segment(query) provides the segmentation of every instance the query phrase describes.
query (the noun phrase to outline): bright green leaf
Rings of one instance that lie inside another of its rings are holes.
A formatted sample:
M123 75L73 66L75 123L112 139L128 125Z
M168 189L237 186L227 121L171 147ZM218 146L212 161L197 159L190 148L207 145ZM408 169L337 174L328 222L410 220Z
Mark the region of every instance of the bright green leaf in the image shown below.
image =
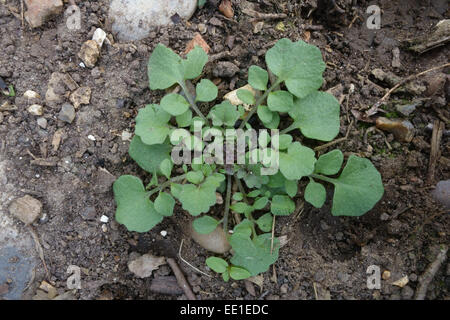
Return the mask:
M321 52L316 46L308 44L301 40L294 42L285 38L278 41L275 46L268 50L265 57L267 65L273 74L277 76L279 81L285 81L286 86L290 92L298 97L302 98L321 87L323 81L322 74L325 69L325 64L323 61Z
M276 112L289 112L292 108L294 103L293 102L293 98L292 94L286 91L278 90L280 91L276 91L272 92L268 95L267 102L268 107L271 111Z
M174 116L178 116L181 115L186 112L189 108L189 104L184 97L178 94L174 93L170 93L170 94L165 95L162 99L160 103L161 107L168 113Z
M182 60L182 64L184 68L184 79L193 79L199 77L202 72L204 66L208 60L208 56L204 50L200 46L196 45L195 48L188 53L185 60Z
M326 192L325 188L322 184L318 183L311 179L307 186L305 190L304 196L305 200L317 208L321 208L323 205L326 199Z
M171 173L173 166L173 162L169 159L165 159L161 162L160 166L160 170L162 174L166 176L167 179L169 179L171 175Z
M170 216L173 214L173 210L175 205L175 201L171 195L165 192L161 192L155 200L154 205L155 208L157 212L164 216Z
M338 173L342 165L344 158L343 154L340 150L336 149L320 156L315 165L315 172L317 173L321 173L327 175L333 175Z
M218 88L214 84L213 82L207 79L203 79L197 84L196 89L196 101L205 102L209 102L215 100L217 97L218 92Z
M307 176L312 173L314 169L314 165L316 161L315 154L313 150L307 147L303 146L298 142L293 142L289 147L287 153L283 152L280 152L280 171L287 179L292 180L300 180L303 176Z
M293 140L292 136L288 134L281 134L279 137L279 150L283 150L288 149Z
M243 268L232 266L230 269L230 277L235 280L241 280L249 278L251 276L250 272Z
M240 116L239 112L236 107L231 104L228 99L220 104L214 106L211 110L209 114L209 118L211 118L214 126L220 126L224 125L232 128Z
M204 177L203 173L200 171L192 171L188 172L186 177L189 182L196 184L198 184L203 181Z
M184 79L184 71L181 63L182 59L170 49L161 44L158 44L152 53L148 65L148 76L151 90L164 89L171 87L173 84L182 82Z
M260 229L264 232L269 232L272 230L273 218L272 214L270 213L266 213L258 219L257 220L256 222L259 228Z
M191 215L196 216L202 213L205 213L209 211L210 207L216 204L216 188L210 183L204 183L199 185L187 184L183 185L181 193L179 195L179 199L182 205L183 209L188 211Z
M253 209L257 210L261 210L266 206L268 202L268 198L266 197L261 197L256 199L253 205Z
M135 133L141 138L142 142L149 145L158 144L162 144L165 140L170 131L168 124L169 118L170 120L170 115L159 107L158 105L148 105L144 108L140 109L136 118L136 122Z
M218 273L222 273L226 272L227 268L228 268L228 264L224 259L216 257L210 257L206 259L206 263L209 268Z
M298 191L298 184L296 180L285 180L285 188L286 192L291 198L295 197Z
M204 216L199 218L198 218L193 221L193 227L195 231L201 234L208 234L214 231L219 223L219 221L209 216Z
M251 105L255 103L255 99L253 93L248 90L244 89L239 89L237 92L237 96L243 103Z
M129 148L129 154L132 159L137 162L140 167L146 171L152 173L156 171L160 173L160 164L165 160L170 158L170 152L171 148L168 143L148 145L143 143L139 136L135 135L131 141Z
M358 216L362 215L373 208L376 203L380 200L384 192L381 176L372 163L367 159L351 155L339 178L335 179L329 178L335 187L332 210L332 214L336 216Z
M295 204L290 198L290 197L283 195L276 195L272 198L271 209L272 214L277 215L288 215L295 211Z
M267 71L258 66L253 65L249 67L248 78L248 82L254 89L266 91L267 89L267 85L269 76Z
M176 116L176 121L179 127L187 127L191 125L192 121L192 112L189 108L187 111L180 115Z
M264 123L269 123L272 121L274 112L270 111L268 107L264 105L260 105L259 107L258 105L257 113L260 120Z
M142 182L139 178L129 175L123 175L116 180L113 186L114 195L117 206L116 214L115 217L117 222L126 226L129 231L146 232L153 228L157 224L162 221L163 216L156 211L153 204L149 198Z
M296 99L293 108L289 114L293 118L300 129L303 135L309 138L324 141L330 141L334 139L339 132L340 122L339 116L340 112L340 107L339 103L335 97L329 93L325 92L314 92L302 99Z

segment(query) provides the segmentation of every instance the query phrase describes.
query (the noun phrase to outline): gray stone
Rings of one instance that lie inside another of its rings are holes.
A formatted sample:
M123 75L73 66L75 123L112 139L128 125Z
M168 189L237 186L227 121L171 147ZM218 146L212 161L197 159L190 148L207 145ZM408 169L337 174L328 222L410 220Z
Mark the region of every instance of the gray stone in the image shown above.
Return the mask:
M58 119L65 122L70 123L68 124L72 123L75 117L75 111L74 107L70 104L68 103L64 103L66 104L63 104L61 109L58 115Z
M433 190L432 194L436 201L437 201L443 205L447 208L450 209L450 180L444 180L437 183L435 190Z
M216 77L226 77L230 78L234 76L238 71L239 73L239 68L234 64L232 62L226 61L220 61L222 62L218 62L216 66L213 70L213 75Z
M402 298L406 300L410 300L413 296L414 295L414 291L411 287L407 286L406 286L402 288L401 293Z
M110 173L110 172L103 168L99 168L96 175L95 183L94 188L95 192L100 193L105 193L111 190L111 188L113 184L116 179L116 177Z
M28 225L33 223L37 219L40 217L42 210L42 203L38 200L28 195L17 199L13 201L9 207L9 210L12 215L20 220L24 223Z
M41 117L37 119L37 122L38 126L44 129L46 129L47 125L47 120L45 118Z
M164 1L156 0L112 0L109 12L109 18L113 21L112 26L112 30L116 35L117 39L121 41L127 41L140 40L147 37L151 31L156 27L173 24L171 17L177 14L183 19L189 19L195 11L198 0L168 0Z

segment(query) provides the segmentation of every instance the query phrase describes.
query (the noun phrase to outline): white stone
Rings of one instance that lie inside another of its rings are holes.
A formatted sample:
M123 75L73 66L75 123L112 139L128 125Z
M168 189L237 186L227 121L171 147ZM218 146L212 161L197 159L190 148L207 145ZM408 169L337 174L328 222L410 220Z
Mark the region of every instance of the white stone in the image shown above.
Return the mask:
M108 223L109 219L107 216L103 215L102 215L100 219L101 222L104 223Z
M124 130L121 135L122 141L131 141L132 135L133 134L128 131Z
M100 28L97 28L94 33L92 39L92 40L96 41L100 48L101 48L106 38L106 34L105 31Z
M31 115L39 116L43 115L43 107L40 105L34 104L27 108L29 113L33 114Z
M39 99L40 97L40 95L36 92L31 90L27 90L24 94L23 96L28 99Z
M161 236L166 237L167 235L167 231L164 230L160 232Z
M88 139L92 141L96 141L96 138L92 135L88 135Z
M171 17L177 13L183 19L189 19L195 11L197 4L197 0L167 0L163 1L159 0L112 0L109 12L109 18L113 21L112 30L120 41L127 41L140 40L148 36L150 31L156 27L172 24Z

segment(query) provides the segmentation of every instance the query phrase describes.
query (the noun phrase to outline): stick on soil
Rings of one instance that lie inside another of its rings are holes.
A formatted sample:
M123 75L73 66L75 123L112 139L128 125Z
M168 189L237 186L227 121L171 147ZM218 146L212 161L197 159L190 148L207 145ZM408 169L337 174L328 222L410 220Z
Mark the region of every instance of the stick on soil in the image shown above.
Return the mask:
M447 255L448 247L444 246L440 251L437 257L434 262L430 264L419 280L419 285L416 294L415 300L424 300L426 296L427 290L429 285L442 264L446 261Z
M440 142L443 134L444 128L444 123L438 120L434 120L433 129L431 143L431 149L427 177L427 183L431 185L434 181L436 165L437 161L440 156Z
M167 262L171 268L174 273L176 278L179 285L183 290L185 294L189 300L197 300L190 286L182 272L175 260L172 258L167 258Z

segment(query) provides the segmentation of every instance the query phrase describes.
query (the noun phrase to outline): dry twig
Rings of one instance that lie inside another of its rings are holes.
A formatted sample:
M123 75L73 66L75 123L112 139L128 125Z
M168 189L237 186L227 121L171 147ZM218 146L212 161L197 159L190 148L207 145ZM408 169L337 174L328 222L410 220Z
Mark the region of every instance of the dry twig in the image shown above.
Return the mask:
M419 280L419 284L418 288L416 292L415 300L423 300L425 299L428 287L440 267L445 261L447 259L447 255L448 247L444 245L441 249L434 262L429 265L429 266L422 275Z
M431 143L431 149L427 177L427 183L429 184L433 183L435 174L436 164L438 159L440 155L440 142L443 134L444 128L444 123L438 120L434 120L433 129Z
M174 273L176 278L179 285L183 290L185 294L189 300L197 300L190 286L182 272L175 260L175 259L171 258L167 258L167 262L171 268Z

